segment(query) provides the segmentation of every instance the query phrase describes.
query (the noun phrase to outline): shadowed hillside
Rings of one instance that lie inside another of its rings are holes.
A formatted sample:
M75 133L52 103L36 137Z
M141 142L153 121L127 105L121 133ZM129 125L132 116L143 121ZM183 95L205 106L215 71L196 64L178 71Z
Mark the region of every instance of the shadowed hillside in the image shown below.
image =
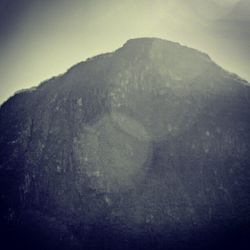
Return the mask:
M64 74L42 83L36 88L19 92L2 105L0 111L0 200L2 233L6 245L11 249L21 245L29 249L206 249L228 248L241 249L248 243L250 215L250 116L250 88L247 82L219 67L205 54L169 41L153 38L141 38L131 40L114 52L96 56L74 66Z

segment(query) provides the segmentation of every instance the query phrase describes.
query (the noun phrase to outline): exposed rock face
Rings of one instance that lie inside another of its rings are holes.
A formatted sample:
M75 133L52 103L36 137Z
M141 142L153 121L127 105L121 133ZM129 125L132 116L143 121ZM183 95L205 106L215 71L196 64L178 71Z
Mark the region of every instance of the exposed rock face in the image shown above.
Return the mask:
M0 115L0 180L1 224L10 230L10 235L15 234L29 247L45 249L74 249L143 249L178 248L200 246L202 239L206 242L202 247L216 245L221 238L231 232L237 240L241 235L239 228L245 229L250 223L250 116L250 88L248 83L227 72L211 61L207 55L175 43L153 38L143 38L128 41L124 46L113 53L103 54L76 65L63 75L44 82L35 89L18 93L1 106ZM34 237L38 243L31 242ZM229 245L234 243L229 238Z

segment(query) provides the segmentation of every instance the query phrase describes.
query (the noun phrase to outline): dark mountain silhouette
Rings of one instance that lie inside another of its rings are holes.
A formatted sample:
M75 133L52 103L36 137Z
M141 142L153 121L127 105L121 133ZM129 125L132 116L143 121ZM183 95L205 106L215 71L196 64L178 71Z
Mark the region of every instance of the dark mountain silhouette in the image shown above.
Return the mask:
M242 249L248 244L250 215L250 116L250 88L247 82L219 67L205 54L172 42L151 38L132 39L115 52L96 56L74 66L64 74L44 82L35 88L17 93L0 107L0 194L2 235L8 249L24 247L28 249L223 249Z

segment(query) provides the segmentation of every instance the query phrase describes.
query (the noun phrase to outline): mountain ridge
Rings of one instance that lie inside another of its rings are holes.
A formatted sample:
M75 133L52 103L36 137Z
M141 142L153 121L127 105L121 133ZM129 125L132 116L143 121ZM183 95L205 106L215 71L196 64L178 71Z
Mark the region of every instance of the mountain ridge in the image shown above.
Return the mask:
M43 239L42 249L55 249L54 244L59 247L65 244L66 249L80 249L84 247L102 249L103 245L108 249L131 249L132 245L139 249L163 249L167 246L171 249L185 249L186 242L192 250L193 244L199 249L213 248L229 243L223 237L232 231L237 236L250 222L248 210L250 209L249 180L250 121L248 115L250 104L250 88L234 75L230 74L214 63L203 53L161 39L143 38L131 40L115 52L97 56L72 67L64 74L44 82L34 90L19 93L0 107L0 179L1 223L17 231L17 239L22 231L30 242L30 234L34 235L34 239ZM229 240L230 244L236 244L240 240L236 237ZM202 234L205 244L198 240ZM38 245L33 242L33 249ZM214 234L220 235L215 239Z
M144 37L140 38L132 38L126 41L123 45L123 46L112 52L107 52L90 57L83 61L79 62L72 66L68 68L65 72L58 75L45 80L40 83L38 84L40 85L29 87L31 88L17 90L14 94L5 101L2 103L0 107L11 98L15 96L17 94L22 93L28 91L33 91L40 87L42 85L47 83L48 82L65 75L75 68L90 62L99 58L110 56L111 56L118 51L125 49L128 46L132 45L137 43L141 45L141 42L145 42L147 45L152 46L153 43L157 41L169 46L171 45L176 47L180 47L184 49L189 49L189 50L204 56L204 58L210 60L212 64L213 63L215 63L218 67L218 64L212 60L208 54L181 44L176 42L174 42L160 38L154 37ZM238 75L229 71L225 69L222 69L226 72L231 74L231 76L241 81L246 84L250 84L248 82ZM150 50L150 48L147 49Z

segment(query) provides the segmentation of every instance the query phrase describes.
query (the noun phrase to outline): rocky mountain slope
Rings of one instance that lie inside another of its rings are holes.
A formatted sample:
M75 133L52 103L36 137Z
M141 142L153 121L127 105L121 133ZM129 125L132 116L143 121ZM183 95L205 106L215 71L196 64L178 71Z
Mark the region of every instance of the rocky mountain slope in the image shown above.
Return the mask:
M0 111L0 199L2 234L6 245L13 248L20 244L29 249L191 249L195 247L199 249L236 246L237 250L246 245L250 220L250 115L250 89L249 84L233 74L227 72L213 62L208 55L172 42L153 38L132 39L114 52L96 56L74 66L64 74L44 82L36 88L19 92L2 105Z

